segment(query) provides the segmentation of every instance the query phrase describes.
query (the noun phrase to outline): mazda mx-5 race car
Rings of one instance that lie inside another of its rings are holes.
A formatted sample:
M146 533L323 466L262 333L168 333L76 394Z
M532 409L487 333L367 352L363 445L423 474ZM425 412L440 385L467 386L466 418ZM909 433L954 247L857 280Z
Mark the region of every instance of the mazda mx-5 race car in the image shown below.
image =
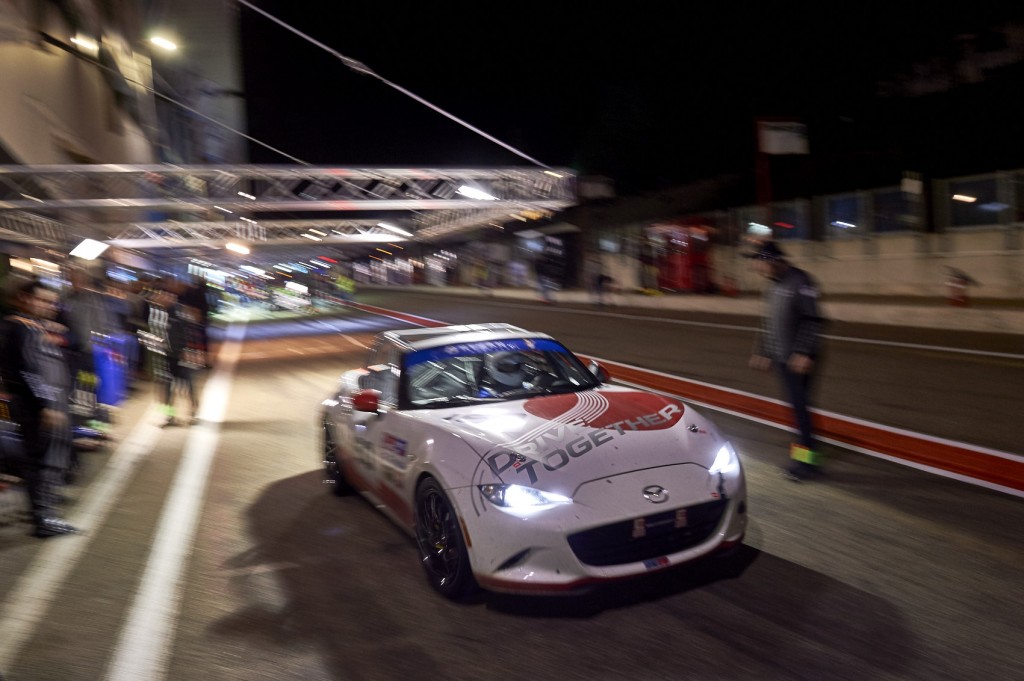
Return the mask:
M462 599L479 586L493 591L538 593L576 591L593 584L660 570L739 545L746 527L746 489L741 461L714 425L689 406L654 393L610 384L607 372L596 361L587 365L553 337L504 324L476 324L378 333L365 367L345 372L321 409L323 461L335 493L360 492L415 538L430 585L447 598Z

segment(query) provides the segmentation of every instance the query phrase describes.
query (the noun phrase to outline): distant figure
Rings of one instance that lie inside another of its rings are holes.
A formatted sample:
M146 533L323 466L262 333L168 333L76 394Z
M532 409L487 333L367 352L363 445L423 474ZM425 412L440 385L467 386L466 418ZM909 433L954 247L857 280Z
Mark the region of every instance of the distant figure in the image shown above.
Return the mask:
M554 302L554 291L560 290L564 273L564 259L561 249L556 243L549 241L535 264L535 273L537 277L538 290L544 302L550 304Z
M796 481L808 479L820 471L821 457L814 437L809 402L810 389L817 369L820 352L820 337L824 322L818 306L819 291L815 282L808 273L790 264L782 251L774 241L766 241L754 252L745 255L754 259L757 271L770 281L764 295L765 311L749 364L756 370L769 370L774 366L780 376L784 393L791 404L799 437L790 447L790 462L785 471L786 478Z
M335 286L339 296L344 302L352 302L356 289L356 281L343 272L339 272L335 280Z
M208 293L208 285L205 279L196 277L191 280L180 296L180 303L191 308L195 311L200 331L201 350L204 354L208 352L209 321L211 310L210 299Z
M189 405L189 417L185 423L197 424L198 398L195 386L195 372L205 367L205 353L202 349L202 333L198 310L182 303L173 283L153 298L149 324L151 334L159 341L154 354L154 374L162 401L162 409L165 419L162 425L166 427L181 425L182 421L177 418L175 394L179 391L184 392Z
M652 244L646 242L641 245L639 257L640 267L641 288L646 292L651 293L658 291L658 282L657 284L658 272L657 261L654 248Z
M506 267L507 271L507 276L510 284L514 287L526 287L529 285L528 276L528 268L524 262L517 260L513 260L508 263Z
M978 285L978 282L965 272L956 268L947 266L947 302L951 305L965 308L968 304L967 288L972 285Z

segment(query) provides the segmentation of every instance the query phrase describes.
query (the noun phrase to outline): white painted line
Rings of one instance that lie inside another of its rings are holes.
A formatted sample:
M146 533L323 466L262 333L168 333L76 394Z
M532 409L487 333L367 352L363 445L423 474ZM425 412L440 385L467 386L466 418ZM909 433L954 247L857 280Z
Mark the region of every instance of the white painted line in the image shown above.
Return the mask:
M216 368L205 386L198 416L202 423L190 429L181 464L164 506L144 573L126 622L122 629L106 679L110 681L156 681L166 678L170 646L173 641L182 593L182 577L192 546L205 492L209 469L214 457L231 388L232 372L240 354L244 326L228 327L225 343L221 348Z
M1024 463L1024 456L1013 453L929 435L914 431L886 425L817 408L810 408L812 413L819 414L836 420L868 427L875 430L911 437L919 440L968 450L1003 459ZM705 387L719 391L743 396L754 400L788 407L788 403L780 400L683 377L639 367L625 363L587 355L589 357L610 366L619 365L645 374L661 376L681 382ZM735 413L724 408L701 404L724 412ZM673 397L697 404L696 400L672 395ZM763 421L748 416L750 420ZM633 385L625 381L616 381L626 384ZM637 385L647 390L652 389Z
M67 521L83 529L86 533L48 539L31 565L24 570L18 582L0 606L0 670L10 668L71 572L117 502L140 461L150 453L161 435L161 430L157 424L160 414L157 404L152 404L124 441L118 446L101 475L89 489L87 498L81 506Z
M342 337L349 342L357 346L369 350L370 346L364 344L353 337L347 334L341 334Z
M1024 360L1024 354L1009 353L959 348L900 342L827 335L823 335L824 338L843 342L869 344L918 350L932 351L970 355L1011 359L1016 360Z
M820 437L819 439L839 447L915 469L985 488L1019 497L1024 497L1024 490L1017 489L1005 486L938 468L896 457L872 450L827 438Z
M1024 497L1024 491L904 459L821 435L816 435L817 439L837 447L884 460L907 467L1019 497ZM790 433L797 432L794 427L747 414L699 400L684 397L670 392L654 389L632 382L613 379L616 383L649 391L679 400L683 402ZM900 431L906 434L967 448L980 450L993 455L1016 460L1022 458L1009 453L977 447L917 434L910 431ZM854 420L860 424L875 425L865 421ZM879 424L878 428L888 428ZM889 429L895 432L899 429Z
M933 436L863 420L812 407L811 411L839 420L866 426L891 433L904 435L936 443L954 446L1009 460L1024 461L1024 457L1011 453ZM687 383L739 395L764 402L787 406L786 402L752 393L659 371L649 369L618 361L605 359L585 353L580 353L611 366L617 365L627 367L642 373L660 376ZM692 322L626 315L612 315L612 313L600 313L605 315L705 326L719 326L723 328L741 329L747 327L736 327L698 322ZM992 354L1024 359L1024 355L1009 355L1005 353L990 353L932 346L911 346L921 349L978 354ZM762 420L715 406L702 404L702 405L757 421ZM843 338L850 341L884 344L888 342ZM679 398L696 404L697 401L686 398ZM564 312L586 312L574 310L564 310ZM626 384L633 385L623 381L618 381Z

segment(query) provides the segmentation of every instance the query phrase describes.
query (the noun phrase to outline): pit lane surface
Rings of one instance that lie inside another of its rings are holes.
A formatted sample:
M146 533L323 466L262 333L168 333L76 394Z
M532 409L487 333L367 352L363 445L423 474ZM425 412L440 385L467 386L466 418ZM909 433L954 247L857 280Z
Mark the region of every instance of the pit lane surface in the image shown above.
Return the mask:
M193 679L491 679L911 679L1020 678L1024 649L1019 633L1023 505L1021 499L831 447L828 479L816 485L794 485L779 479L774 468L785 455L787 433L739 417L706 411L733 440L744 459L750 491L751 525L744 550L730 566L712 562L578 598L541 599L486 596L469 606L444 603L422 582L412 542L359 498L334 499L324 488L318 468L315 406L331 389L340 371L360 363L373 331L400 323L350 309L335 318L250 326L232 373L224 418L193 429L146 430L147 387L123 409L114 446L87 456L87 479L70 514L92 503L128 444L137 450L107 517L86 535L41 542L24 537L25 526L0 527L0 670L11 679L115 679L116 661L125 659L125 622L159 591L137 595L155 545L184 529L173 524L156 534L161 518L182 516L181 498L168 510L184 461L194 460L198 439L210 446L209 476L195 493L205 498L182 560L181 588L170 601L161 639L135 641L131 656L156 662L144 678ZM657 323L523 305L382 296L369 302L452 322L503 320L550 331L579 351L666 371L649 358L685 358L708 376L716 366L775 395L770 378L745 372L750 332L709 327L673 327L659 336ZM19 586L61 567L67 576L26 599L36 609L50 596L33 625ZM993 386L966 382L971 376L987 379L987 361L967 355L975 371L945 367L962 381L955 388L986 395ZM880 345L878 363L913 364L917 359L903 349L892 359ZM885 387L886 399L910 403L898 381ZM936 405L918 405L908 417L930 426L924 412ZM969 433L996 446L1007 436ZM1002 363L1001 381L1020 366ZM831 346L833 367L843 351ZM920 351L930 365L934 351Z

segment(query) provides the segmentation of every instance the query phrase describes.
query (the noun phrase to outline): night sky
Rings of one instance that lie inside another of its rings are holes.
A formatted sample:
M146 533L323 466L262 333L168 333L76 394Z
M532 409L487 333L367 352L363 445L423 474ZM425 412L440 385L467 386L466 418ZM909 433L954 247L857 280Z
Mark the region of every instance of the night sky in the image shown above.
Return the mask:
M621 193L639 193L753 167L755 118L793 116L809 124L812 155L813 190L837 190L842 184L898 182L901 167L937 174L979 172L1023 165L1024 88L1019 64L992 83L940 98L878 98L878 84L908 71L915 62L952 53L955 36L970 33L998 42L989 29L1008 19L1024 23L1024 2L978 3L833 3L760 3L634 2L601 11L594 3L546 2L486 3L356 3L331 0L257 0L257 5L397 84L545 164L613 177ZM462 166L529 165L526 161L373 78L351 71L338 60L243 6L241 10L250 134L313 164L345 166ZM251 160L260 163L288 163L278 155L254 146Z

